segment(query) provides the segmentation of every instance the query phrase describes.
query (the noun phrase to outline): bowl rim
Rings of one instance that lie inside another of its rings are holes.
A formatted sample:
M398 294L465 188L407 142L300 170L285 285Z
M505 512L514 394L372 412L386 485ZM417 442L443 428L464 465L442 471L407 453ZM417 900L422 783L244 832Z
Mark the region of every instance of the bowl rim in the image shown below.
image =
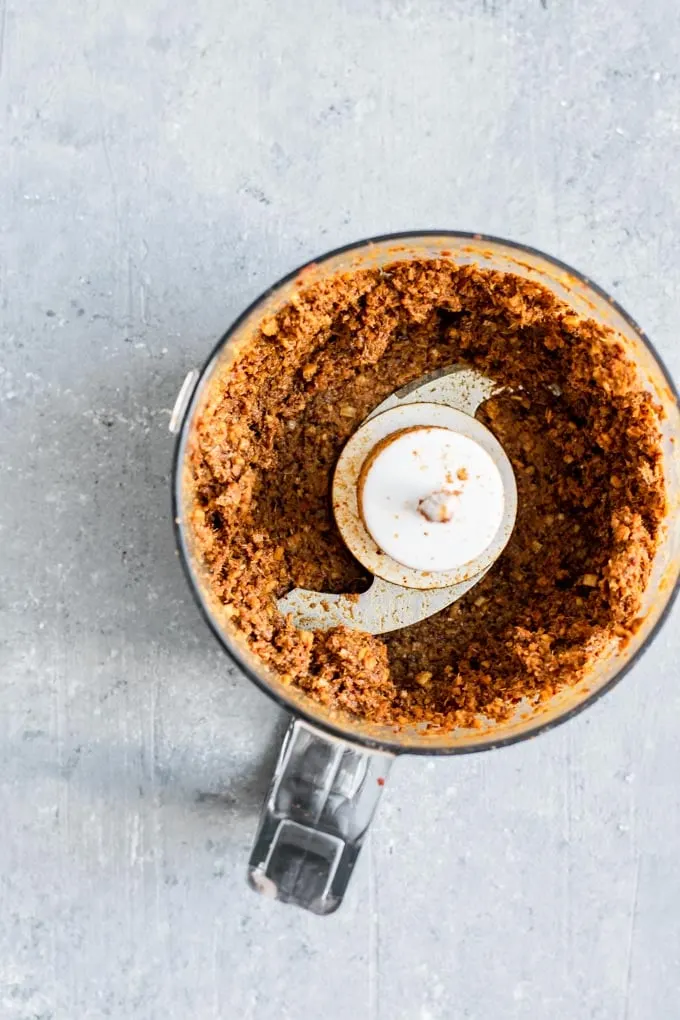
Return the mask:
M202 385L221 351L251 314L280 288L293 281L309 267L322 264L335 257L375 245L431 238L488 242L543 259L558 270L565 272L592 290L623 318L647 348L658 365L676 405L680 408L678 390L663 360L649 338L636 321L610 294L584 274L565 262L535 247L487 233L429 229L402 231L372 236L337 247L306 261L270 285L240 313L216 343L199 371L177 433L173 456L171 476L172 517L176 543L182 568L201 615L224 651L244 675L280 707L330 737L371 750L399 755L444 756L475 753L510 746L549 731L575 717L610 691L630 672L660 632L670 613L680 590L680 575L676 579L658 619L643 643L621 668L604 684L567 710L522 732L469 745L445 746L408 745L387 739L376 739L348 729L315 715L270 686L248 663L236 647L231 644L211 614L194 578L181 520L180 481L188 429Z

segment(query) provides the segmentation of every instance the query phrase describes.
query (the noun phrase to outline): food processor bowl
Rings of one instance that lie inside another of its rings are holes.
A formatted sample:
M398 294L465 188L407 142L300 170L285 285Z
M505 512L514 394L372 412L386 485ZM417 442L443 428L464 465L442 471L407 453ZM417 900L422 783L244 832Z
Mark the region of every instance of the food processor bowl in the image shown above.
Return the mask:
M337 908L394 755L405 753L447 755L486 750L517 742L567 720L600 697L626 674L658 631L677 593L680 574L680 411L677 392L659 356L641 329L604 291L570 267L534 249L497 238L467 233L435 231L398 234L369 239L334 251L298 269L270 288L239 317L219 342L201 371L190 373L181 391L171 424L178 435L174 463L172 494L177 541L183 566L202 613L223 648L249 678L293 716L265 806L250 865L250 882L260 891L322 914ZM383 267L390 262L439 258L501 272L509 272L544 286L582 315L614 331L637 368L640 383L651 392L662 409L662 455L668 508L644 598L639 628L624 647L614 646L583 679L537 704L520 704L510 719L442 732L420 725L393 727L367 722L321 705L300 689L286 685L251 652L211 591L187 521L191 510L192 488L188 464L193 428L214 385L228 387L231 366L265 319L285 306L302 283L305 287L347 271Z

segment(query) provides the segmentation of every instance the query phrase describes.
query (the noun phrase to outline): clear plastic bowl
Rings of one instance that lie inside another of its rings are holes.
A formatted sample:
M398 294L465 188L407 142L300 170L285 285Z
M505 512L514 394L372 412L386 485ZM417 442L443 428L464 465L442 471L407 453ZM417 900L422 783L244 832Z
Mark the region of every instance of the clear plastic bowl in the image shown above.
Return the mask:
M459 233L435 232L394 235L369 240L332 252L283 279L247 309L223 337L201 372L190 374L180 395L171 427L179 432L173 472L173 502L178 546L187 577L209 625L227 653L258 686L293 715L264 804L248 867L249 884L259 892L325 916L340 905L395 754L461 754L512 744L561 723L596 700L624 676L656 634L677 595L680 570L680 462L676 445L680 430L678 396L660 358L635 322L598 287L565 265L537 251L499 239ZM520 705L512 719L478 728L439 733L412 726L398 730L369 723L324 708L299 689L285 685L251 653L211 592L185 522L191 507L191 481L186 457L196 416L200 414L211 384L222 376L227 387L230 367L240 346L248 343L262 319L286 305L299 281L310 284L341 271L384 265L390 261L439 256L500 271L509 271L543 284L581 313L616 331L638 369L641 383L653 392L666 413L663 422L663 457L669 509L644 600L642 625L627 646L600 660L587 677L538 705Z
M596 700L623 677L655 636L677 593L680 570L680 463L677 444L680 433L680 412L677 392L661 360L644 333L623 309L596 285L566 265L535 250L500 239L463 233L428 232L400 234L370 239L332 252L298 269L270 288L241 315L220 341L201 372L181 426L175 455L173 493L178 544L185 570L202 611L223 648L255 683L284 707L325 733L371 748L379 748L392 753L453 754L483 750L521 740L564 721ZM663 455L669 510L644 602L642 626L625 648L602 660L582 682L562 690L540 705L520 705L512 719L477 729L458 729L442 734L411 726L400 730L361 721L337 711L329 711L300 690L285 685L251 653L210 592L185 522L191 495L190 481L186 468L186 454L196 416L200 413L209 386L218 374L227 379L234 355L241 345L247 344L264 316L274 313L289 301L301 277L307 285L347 270L381 266L396 260L418 259L443 256L458 264L475 263L484 268L511 272L544 285L579 312L616 331L638 368L641 383L653 392L666 413L663 423Z

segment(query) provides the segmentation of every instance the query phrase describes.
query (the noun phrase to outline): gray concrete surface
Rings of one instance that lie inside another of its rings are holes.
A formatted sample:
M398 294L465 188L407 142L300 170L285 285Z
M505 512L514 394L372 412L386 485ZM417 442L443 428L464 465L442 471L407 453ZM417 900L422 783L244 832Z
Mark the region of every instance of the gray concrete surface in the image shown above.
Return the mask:
M232 317L276 276L325 249L377 231L428 226L485 230L543 247L582 268L617 295L646 328L679 378L680 89L678 75L679 6L670 0L337 0L0 0L2 167L0 174L1 281L0 448L1 459L0 1016L3 1020L285 1020L676 1020L680 1012L680 713L678 612L630 678L586 715L535 742L484 756L398 763L347 900L338 915L322 920L257 898L244 884L245 865L280 723L274 707L229 666L199 619L176 563L168 517L169 409L185 370L199 362Z

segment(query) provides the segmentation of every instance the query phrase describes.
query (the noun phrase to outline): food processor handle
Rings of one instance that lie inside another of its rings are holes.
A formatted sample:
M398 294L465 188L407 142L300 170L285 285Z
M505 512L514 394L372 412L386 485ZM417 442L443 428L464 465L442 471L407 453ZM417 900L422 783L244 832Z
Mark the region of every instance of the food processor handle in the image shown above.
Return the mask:
M251 886L260 893L323 915L332 913L340 904L393 761L394 755L380 751L370 751L328 736L300 719L294 719L289 726L262 812L249 864L248 878Z

